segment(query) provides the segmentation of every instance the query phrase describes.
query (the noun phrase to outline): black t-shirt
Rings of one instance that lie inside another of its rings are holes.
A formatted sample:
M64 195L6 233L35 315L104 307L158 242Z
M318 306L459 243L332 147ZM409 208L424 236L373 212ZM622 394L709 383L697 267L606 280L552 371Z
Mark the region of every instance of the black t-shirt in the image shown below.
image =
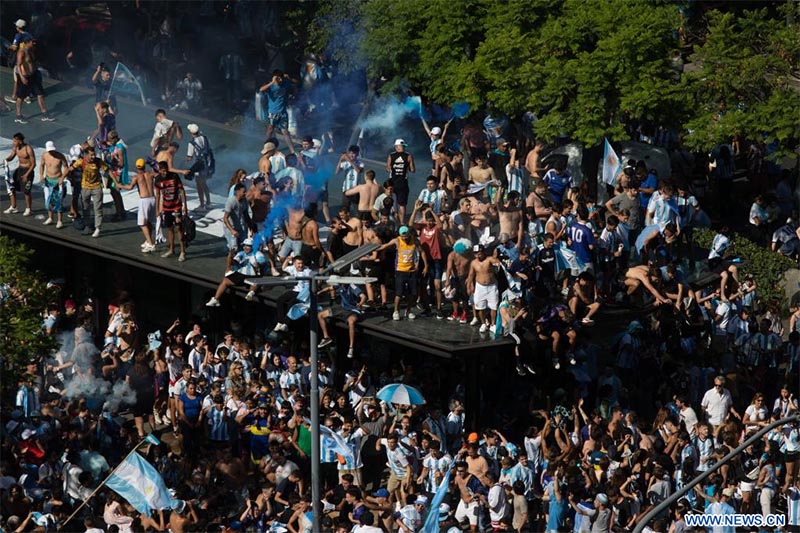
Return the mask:
M541 267L541 278L547 280L551 280L555 279L555 250L554 246L549 248L543 248L539 250L536 259L536 266Z
M146 366L139 366L135 365L130 368L127 375L130 381L131 388L139 395L154 395L154 374L153 370Z
M279 482L276 488L276 494L281 494L281 499L286 500L289 495L296 492L297 485L294 481L293 483L288 477Z

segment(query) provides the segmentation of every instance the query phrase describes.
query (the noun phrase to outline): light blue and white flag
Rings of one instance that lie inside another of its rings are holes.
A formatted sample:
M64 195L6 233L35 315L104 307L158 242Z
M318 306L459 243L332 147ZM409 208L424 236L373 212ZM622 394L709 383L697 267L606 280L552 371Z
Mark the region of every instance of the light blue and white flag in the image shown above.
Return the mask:
M424 533L439 533L439 521L440 515L439 508L445 497L448 491L451 472L456 462L452 461L430 503L428 513L421 531Z
M605 142L602 175L603 182L609 185L613 186L617 175L621 169L621 164L622 163L606 137Z
M149 517L152 510L170 509L175 503L158 471L138 453L132 453L117 467L105 484L125 499L139 512Z
M147 104L141 84L134 74L121 62L117 62L112 77L112 82L108 94L110 99L111 93L119 94L131 98L136 98L140 99L143 106Z
M320 425L320 433L323 438L328 440L332 451L341 456L349 463L355 463L355 459L351 448L341 436L329 428L323 425Z

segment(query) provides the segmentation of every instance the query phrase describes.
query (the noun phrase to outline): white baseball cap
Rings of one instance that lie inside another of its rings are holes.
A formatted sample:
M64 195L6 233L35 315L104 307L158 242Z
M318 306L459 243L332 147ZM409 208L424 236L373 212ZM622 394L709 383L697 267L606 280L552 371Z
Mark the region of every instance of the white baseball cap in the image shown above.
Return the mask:
M27 22L23 19L18 19L15 23L15 27L19 28L23 28L26 27Z
M45 145L45 150L49 152L50 151L55 151L56 149L55 145L53 141L47 141Z
M399 145L406 146L406 142L402 139L396 139L394 143L395 146Z
M439 135L442 133L442 129L440 127L436 126L431 129L430 132L433 135Z
M194 134L198 133L200 129L198 125L193 123L187 125L187 129L190 133Z

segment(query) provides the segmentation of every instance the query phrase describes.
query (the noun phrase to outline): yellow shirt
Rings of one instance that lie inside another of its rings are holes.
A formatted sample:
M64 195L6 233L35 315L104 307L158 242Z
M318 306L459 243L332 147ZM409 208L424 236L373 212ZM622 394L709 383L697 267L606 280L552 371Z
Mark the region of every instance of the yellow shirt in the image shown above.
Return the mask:
M396 272L412 272L416 271L418 256L418 251L416 243L414 242L407 243L402 237L399 237L397 242L396 267Z
M81 189L94 190L102 188L101 171L108 171L108 166L103 161L96 159L89 163L82 159L78 159L73 165L74 169L82 168L81 183Z

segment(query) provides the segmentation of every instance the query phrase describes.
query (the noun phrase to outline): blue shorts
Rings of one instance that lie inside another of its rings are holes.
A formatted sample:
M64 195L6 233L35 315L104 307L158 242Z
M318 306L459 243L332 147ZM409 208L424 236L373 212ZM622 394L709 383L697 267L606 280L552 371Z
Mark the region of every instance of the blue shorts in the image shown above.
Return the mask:
M238 232L238 236L234 237L232 233L226 228L224 231L224 234L227 245L229 251L236 252L239 250L242 243L246 237L246 233Z
M297 256L301 254L303 244L302 240L295 240L288 238L286 238L283 243L279 252L279 259L284 259L290 255Z
M441 280L444 272L444 259L430 259L428 263L428 277L433 280Z
M279 130L288 130L288 112L284 110L283 112L274 114L270 113L267 117L267 123L272 126Z

